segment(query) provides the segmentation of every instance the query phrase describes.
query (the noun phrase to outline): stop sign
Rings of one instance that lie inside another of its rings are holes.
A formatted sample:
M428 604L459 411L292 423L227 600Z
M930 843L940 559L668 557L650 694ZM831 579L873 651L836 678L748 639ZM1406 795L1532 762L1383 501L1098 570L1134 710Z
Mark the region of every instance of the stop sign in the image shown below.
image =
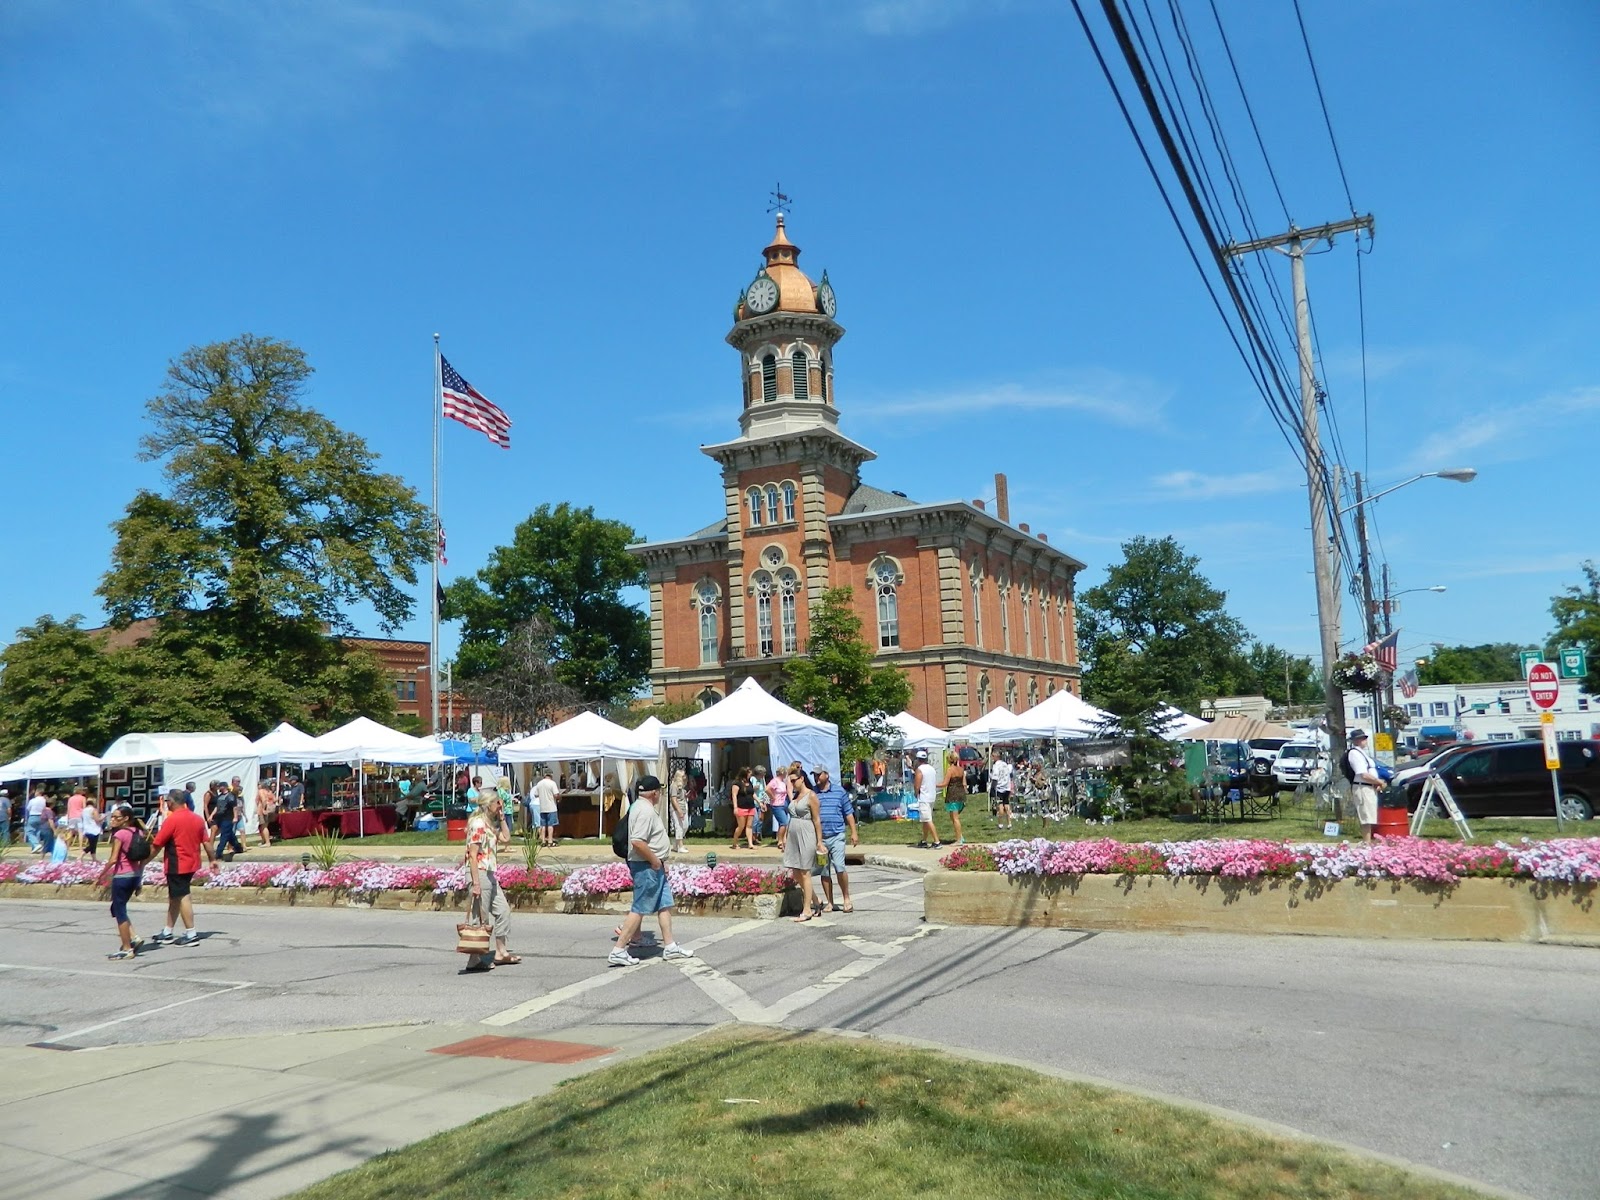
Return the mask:
M1538 662L1529 667L1527 679L1530 699L1539 709L1551 709L1558 703L1560 687L1555 669L1548 663Z

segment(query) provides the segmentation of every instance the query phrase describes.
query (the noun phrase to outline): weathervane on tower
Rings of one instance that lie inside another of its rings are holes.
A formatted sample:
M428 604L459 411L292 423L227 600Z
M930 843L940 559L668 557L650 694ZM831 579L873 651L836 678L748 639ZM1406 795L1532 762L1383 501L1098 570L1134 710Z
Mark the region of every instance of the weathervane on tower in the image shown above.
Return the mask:
M770 214L776 211L781 216L784 209L792 211L793 203L792 198L781 191L781 182L776 182L774 188L769 194L769 203L765 211Z

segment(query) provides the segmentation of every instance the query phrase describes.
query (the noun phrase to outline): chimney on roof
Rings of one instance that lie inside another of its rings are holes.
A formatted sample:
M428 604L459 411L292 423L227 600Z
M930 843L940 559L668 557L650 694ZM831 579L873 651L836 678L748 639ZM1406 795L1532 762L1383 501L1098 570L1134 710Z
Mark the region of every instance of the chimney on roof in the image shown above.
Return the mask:
M1001 522L1008 523L1010 519L1009 508L1008 483L1005 474L997 472L995 476L996 498L996 515Z
M1042 532L1037 535L1039 539L1043 542L1048 543L1048 535Z
M984 500L980 499L974 499L972 503L975 507L981 511L987 509Z
M1030 533L1030 526L1026 523L1020 523L1018 527L1021 532L1026 533Z

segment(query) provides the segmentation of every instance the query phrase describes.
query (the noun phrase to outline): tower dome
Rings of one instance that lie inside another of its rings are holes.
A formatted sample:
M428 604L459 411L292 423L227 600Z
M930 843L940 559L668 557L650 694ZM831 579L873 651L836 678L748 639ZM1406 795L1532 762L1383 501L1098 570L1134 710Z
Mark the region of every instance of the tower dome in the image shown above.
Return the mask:
M750 302L742 298L735 318L742 321L754 315L765 315L772 312L819 314L823 311L819 306L817 286L796 264L801 250L787 237L784 214L779 211L776 218L776 228L772 241L762 250L765 263L762 273L776 285L777 295L776 305L761 308L759 313L752 311Z

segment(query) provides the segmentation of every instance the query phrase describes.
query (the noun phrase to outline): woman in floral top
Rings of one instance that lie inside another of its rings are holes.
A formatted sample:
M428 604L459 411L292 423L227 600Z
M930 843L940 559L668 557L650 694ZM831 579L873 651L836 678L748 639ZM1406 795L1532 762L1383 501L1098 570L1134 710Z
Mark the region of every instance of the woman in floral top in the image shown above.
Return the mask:
M473 905L479 912L478 920L493 926L493 950L491 954L469 956L464 972L487 972L496 966L519 963L522 959L510 951L508 943L510 929L509 906L497 877L497 846L503 831L502 800L496 790L486 788L481 794L484 801L468 821L465 857L469 872Z

